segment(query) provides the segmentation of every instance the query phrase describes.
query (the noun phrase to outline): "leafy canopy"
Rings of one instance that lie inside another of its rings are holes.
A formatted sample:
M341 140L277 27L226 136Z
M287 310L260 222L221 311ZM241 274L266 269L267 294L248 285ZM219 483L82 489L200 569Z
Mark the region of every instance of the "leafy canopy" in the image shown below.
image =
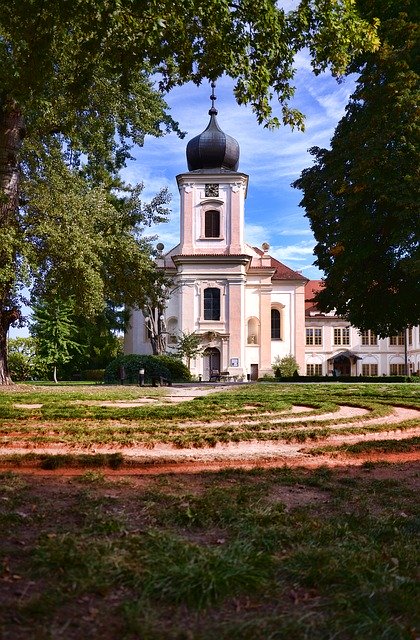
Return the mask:
M374 20L369 23L360 19L353 0L302 0L295 11L287 13L273 0L180 0L175 4L166 0L42 0L21 0L17 3L0 2L0 271L0 383L8 382L5 344L8 327L19 318L23 286L30 285L36 297L73 297L80 312L92 317L103 310L106 300L143 307L145 291L154 278L150 244L143 237L144 226L166 216L167 193L160 193L148 207L140 204L140 187L122 184L119 173L129 158L132 145L141 145L146 135L160 136L172 129L182 135L169 113L161 92L191 80L198 84L205 78L214 79L225 73L235 80L235 97L240 104L251 104L259 122L278 127L280 122L303 127L303 116L289 105L293 95L294 53L309 46L314 72L330 67L335 75L342 72L354 54L378 46ZM274 99L280 100L279 112Z
M396 334L410 324L417 325L420 319L420 262L419 169L420 163L418 107L418 24L416 20L417 4L412 0L395 3L390 0L362 0L358 3L369 18L372 13L381 17L380 35L383 43L377 51L361 58L349 68L360 73L357 86L333 137L330 150L311 148L316 163L305 171L293 185L303 190L302 205L305 209L317 242L315 249L316 264L325 274L325 287L316 298L322 311L334 310L360 329L370 329L383 336Z
M361 19L353 0L302 0L294 11L287 12L273 0L204 0L154 1L122 0L44 0L41 6L32 0L22 0L18 3L2 3L0 9L0 82L3 92L22 107L29 124L35 121L39 129L71 132L83 147L100 146L98 131L108 132L107 141L113 137L115 128L122 137L141 143L144 132L160 131L155 108L159 95L150 92L146 78L151 73L159 73L161 88L168 89L191 79L198 84L205 78L215 79L225 73L236 80L235 92L238 102L252 105L260 121L271 123L273 96L279 97L284 106L283 116L287 122L295 122L298 114L289 110L288 103L292 95L293 57L298 50L309 46L314 71L319 72L328 67L337 75L343 72L354 54L378 45L374 20L369 23ZM79 127L81 116L85 126Z

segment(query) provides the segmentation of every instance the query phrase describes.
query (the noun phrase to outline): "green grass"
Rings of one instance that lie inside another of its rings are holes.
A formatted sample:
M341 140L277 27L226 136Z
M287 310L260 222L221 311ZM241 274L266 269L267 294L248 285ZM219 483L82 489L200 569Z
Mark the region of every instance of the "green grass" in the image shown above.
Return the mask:
M397 406L420 408L416 384L377 384L239 385L232 390L177 404L165 403L165 390L79 385L65 387L27 387L0 393L0 465L20 472L0 472L0 636L6 640L84 640L89 638L139 640L412 640L420 635L418 612L419 469L412 465L376 465L368 462L359 468L336 470L322 466L312 471L290 468L239 470L185 475L129 476L136 463L126 452L113 452L113 447L139 445L152 448L162 442L177 447L210 447L221 443L254 441L317 442L313 455L352 455L417 451L418 437L387 441L382 433L397 429L403 432L418 426L416 418L390 425L385 418ZM376 440L333 447L321 444L330 435L359 435L377 433ZM324 418L323 414L337 412L341 404L365 408L367 415L350 419ZM88 402L140 400L144 396L161 402L137 407L96 406ZM63 455L37 453L37 446L67 446ZM20 444L28 453L7 455L8 447ZM24 475L34 466L46 475ZM292 413L293 405L306 407L303 413ZM375 425L364 424L365 417L378 419ZM151 457L150 466L160 461Z
M64 444L69 446L88 447L104 445L132 446L141 445L151 447L160 443L172 444L177 447L206 447L224 443L254 440L295 441L318 440L337 433L367 433L372 428L361 424L366 417L377 418L388 415L395 405L420 409L416 385L404 384L356 385L263 385L240 385L229 392L213 394L177 404L165 403L165 389L91 386L43 389L30 387L14 392L0 393L0 443L7 447L16 442L32 447L43 445ZM363 407L368 415L344 419L352 425L343 430L337 417L323 418L323 414L338 412L340 405ZM140 401L143 397L161 401L161 404L144 404L136 407L112 406L97 406L101 402L119 402ZM292 413L293 405L303 406L308 410L298 414ZM413 421L406 421L400 428L411 428ZM385 422L374 429L380 431L388 428Z
M73 479L32 477L27 479L11 472L0 475L1 530L0 560L3 567L0 604L0 634L2 638L76 639L95 638L131 640L139 638L160 640L303 639L411 640L417 636L419 591L416 570L420 516L417 497L419 473L413 466L390 466L348 471L319 468L313 471L286 468L212 473L110 481L101 471L88 471Z
M354 454L377 453L384 453L382 452L393 453L418 452L420 449L420 437L413 437L400 440L380 440L361 442L336 446L326 446L314 448L311 452L314 456L322 453L336 453L354 455Z

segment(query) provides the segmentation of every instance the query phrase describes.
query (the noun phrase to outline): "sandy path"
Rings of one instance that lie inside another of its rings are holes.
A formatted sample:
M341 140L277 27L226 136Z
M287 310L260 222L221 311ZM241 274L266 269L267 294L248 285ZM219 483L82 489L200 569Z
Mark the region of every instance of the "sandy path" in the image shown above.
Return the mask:
M217 444L213 447L195 448L178 448L171 445L162 444L156 445L152 448L143 446L122 447L114 446L96 446L90 449L58 445L32 448L15 446L0 447L0 455L23 454L31 450L39 454L122 453L130 466L124 470L111 473L123 474L132 473L194 472L234 467L248 468L258 466L270 467L286 465L314 467L323 464L334 466L345 464L361 464L367 460L385 459L390 462L420 460L419 452L411 452L400 454L381 454L375 453L344 458L334 455L311 456L311 450L321 445L333 445L378 440L398 440L420 435L420 410L401 407L395 407L392 413L383 417L369 418L369 411L363 408L341 405L337 411L307 416L311 421L320 422L328 420L337 420L337 424L329 425L339 429L354 426L354 422L342 421L355 417L359 418L356 424L371 427L377 424L389 424L395 427L399 422L418 419L418 426L404 431L392 430L388 432L347 435L332 435L316 442L294 443L271 441L251 441L236 443ZM149 402L182 402L214 392L226 391L232 388L227 386L212 387L174 387L168 390L166 396L155 398L142 398L137 401L117 402L88 401L89 404L127 407L144 405ZM311 410L306 406L294 405L283 418L277 414L274 419L276 425L296 422L296 415ZM223 423L218 420L205 425L210 429ZM66 474L81 473L81 469L67 469ZM240 421L231 420L230 424L245 424L243 417ZM251 417L249 424L256 422Z

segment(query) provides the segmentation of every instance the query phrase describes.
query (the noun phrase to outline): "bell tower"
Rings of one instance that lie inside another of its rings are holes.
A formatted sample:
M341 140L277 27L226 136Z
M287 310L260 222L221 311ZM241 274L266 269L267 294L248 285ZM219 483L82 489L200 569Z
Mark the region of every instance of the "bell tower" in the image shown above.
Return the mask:
M180 321L179 329L184 332L194 332L202 334L206 348L203 358L203 378L208 380L215 362L219 362L219 370L227 370L234 362L235 371L241 376L244 359L245 327L244 321L246 273L251 261L250 248L244 242L244 208L249 176L238 171L240 149L237 141L222 131L217 120L215 86L212 82L210 119L206 129L188 142L186 152L188 171L176 176L180 195L180 243L169 256L176 270L178 308L176 312Z
M232 137L224 133L217 122L217 109L213 106L216 99L214 91L216 85L212 82L211 107L209 111L210 119L208 126L203 132L188 142L186 151L188 172L176 176L180 193L181 207L180 252L183 255L212 254L221 255L236 255L246 252L244 240L244 206L248 182L248 176L238 171L240 149L238 142Z

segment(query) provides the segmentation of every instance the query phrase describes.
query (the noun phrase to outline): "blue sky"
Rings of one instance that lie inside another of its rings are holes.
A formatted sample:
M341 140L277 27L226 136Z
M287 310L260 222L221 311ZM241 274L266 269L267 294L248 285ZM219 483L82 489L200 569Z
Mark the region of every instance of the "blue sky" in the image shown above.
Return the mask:
M245 236L248 243L259 247L264 241L270 244L270 254L310 279L320 278L322 274L313 265L314 240L303 209L297 206L303 194L289 185L313 162L308 150L312 146L327 147L354 87L353 80L348 78L340 83L327 74L316 77L312 73L308 58L303 53L297 57L296 94L292 106L299 108L306 115L306 128L304 133L284 127L272 132L258 125L251 108L237 106L232 91L233 82L227 78L219 79L216 86L218 122L224 132L238 139L241 152L239 170L249 175L249 188L245 208ZM152 232L159 235L157 242L163 242L166 251L178 243L179 235L179 197L174 176L187 170L185 151L187 141L204 130L208 124L211 88L207 83L197 87L191 84L174 89L167 97L172 116L188 134L182 141L174 134L159 139L147 138L143 147L135 150L135 161L130 163L124 176L130 183L144 181L144 199L151 197L164 185L172 194L170 222L153 227Z
M297 72L295 77L296 95L291 105L301 110L306 115L305 132L293 131L286 126L272 132L258 124L251 109L236 104L232 90L233 82L227 78L219 79L216 86L218 121L223 131L238 140L241 152L238 170L249 175L249 186L245 209L245 238L250 245L259 246L264 242L270 243L269 254L310 279L318 279L323 275L313 264L314 239L303 210L298 206L302 193L289 185L313 162L308 150L312 146L327 147L354 87L354 80L346 77L340 84L327 73L314 77L308 59L303 52L296 57ZM134 159L123 172L125 180L132 183L144 182L143 200L151 199L162 187L167 187L172 195L170 207L172 211L169 222L146 230L148 235L157 235L156 243L162 241L167 251L179 242L179 195L174 176L187 170L185 150L188 140L202 132L208 125L211 87L204 82L200 87L190 84L174 89L166 98L172 116L187 134L183 140L172 133L159 139L147 137L144 146L133 150ZM21 329L10 328L10 337L29 335L26 327Z

